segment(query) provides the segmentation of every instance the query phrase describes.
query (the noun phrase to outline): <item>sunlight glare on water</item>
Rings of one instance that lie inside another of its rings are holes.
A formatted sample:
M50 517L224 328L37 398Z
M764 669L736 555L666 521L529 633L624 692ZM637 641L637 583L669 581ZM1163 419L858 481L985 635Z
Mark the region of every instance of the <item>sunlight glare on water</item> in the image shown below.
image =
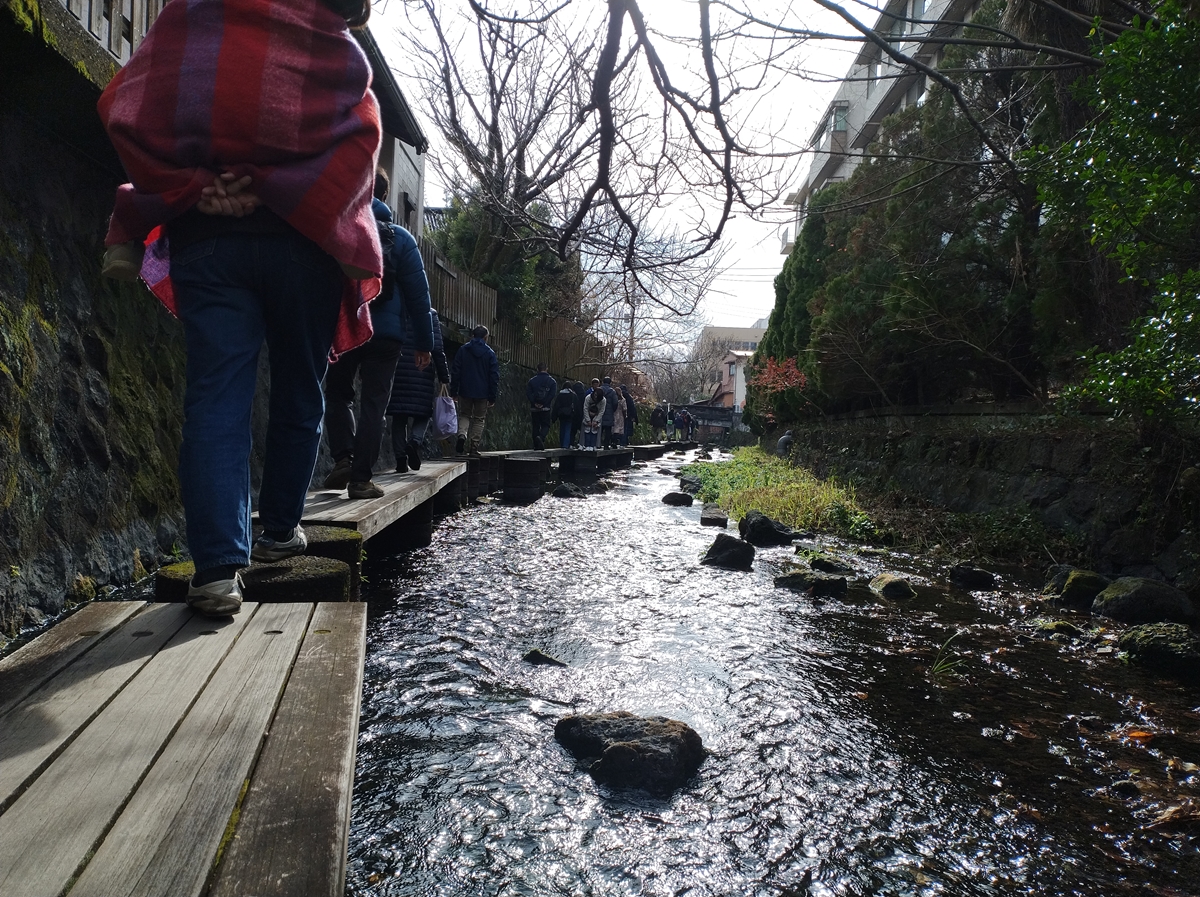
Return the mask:
M659 500L675 484L652 465L617 474L612 491L583 500L546 497L531 505L477 504L442 521L429 548L369 564L371 618L353 815L348 893L355 895L795 895L806 872L813 872L810 894L951 895L1058 894L1188 893L1183 884L1200 880L1193 842L1138 839L1131 814L1095 797L1122 758L1110 744L1060 735L1063 719L1089 711L1128 716L1127 697L1089 680L1091 668L1048 645L1015 639L1013 625L1028 597L1015 590L991 600L928 586L906 607L880 601L858 584L844 600L821 601L773 588L772 577L795 555L791 548L761 550L750 575L698 566L716 531L698 526L699 508L671 508ZM667 799L600 787L553 739L554 722L570 713L614 711L666 715L695 727L710 753L693 782ZM948 685L932 682L928 671L933 650L962 624L971 673ZM914 581L932 581L936 575L914 559L892 558ZM521 656L536 647L568 666L529 666ZM1185 719L1200 701L1194 694L1160 710ZM839 545L867 579L881 564ZM1020 644L1024 661L1004 653Z

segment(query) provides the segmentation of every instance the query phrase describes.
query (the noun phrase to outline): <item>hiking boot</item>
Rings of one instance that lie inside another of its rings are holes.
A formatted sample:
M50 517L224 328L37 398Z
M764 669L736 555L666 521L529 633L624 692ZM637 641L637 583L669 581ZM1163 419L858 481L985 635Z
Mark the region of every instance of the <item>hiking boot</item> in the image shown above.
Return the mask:
M186 602L192 609L205 616L214 617L227 617L239 613L243 598L240 574L235 573L232 578L219 580L199 586L189 582L188 592Z
M290 538L283 540L277 540L264 533L256 539L251 552L251 560L260 563L272 563L303 554L307 547L307 538L301 526L297 525L293 530Z
M323 482L323 488L339 490L346 488L350 481L353 459L349 457L337 461L331 471Z
M414 440L408 440L405 453L407 461L408 467L415 471L419 470L421 466L420 445Z
M370 481L360 483L351 482L348 486L348 492L349 498L361 500L379 498L384 496L385 492L382 488Z
M135 240L124 243L115 244L106 248L103 257L101 275L119 281L131 282L139 278L144 252L144 244L140 241Z
M464 434L459 434L456 441L455 448L455 453L458 455L464 455L466 452L466 438Z
M396 473L407 473L409 469L409 465L405 455L403 454L397 454L396 459Z

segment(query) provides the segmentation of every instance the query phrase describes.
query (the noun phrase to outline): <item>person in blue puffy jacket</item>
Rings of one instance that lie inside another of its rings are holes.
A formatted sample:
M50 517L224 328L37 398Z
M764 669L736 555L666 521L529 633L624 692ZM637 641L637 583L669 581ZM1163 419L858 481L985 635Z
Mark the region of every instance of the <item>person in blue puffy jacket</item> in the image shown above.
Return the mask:
M383 201L391 188L385 171L377 171L372 209L381 224L381 244L391 232L392 246L383 245L385 257L384 283L380 294L370 305L374 335L367 343L342 355L330 368L325 381L326 411L325 416L329 445L336 465L323 483L327 489L348 489L349 498L366 499L384 496L384 491L371 481L373 467L380 453L385 414L391 394L394 374L406 334L405 321L411 322L415 364L421 370L430 366L433 341L429 288L416 239L405 229L392 223L393 214ZM355 399L354 384L356 372L361 382L360 415L357 425L352 411Z

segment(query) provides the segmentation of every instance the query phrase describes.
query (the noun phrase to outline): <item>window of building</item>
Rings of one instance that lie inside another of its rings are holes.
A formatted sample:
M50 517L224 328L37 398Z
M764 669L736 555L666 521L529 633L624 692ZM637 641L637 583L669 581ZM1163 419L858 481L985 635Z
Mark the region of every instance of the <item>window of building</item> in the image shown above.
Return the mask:
M736 375L736 362L729 362L728 365L728 376L730 380L735 379Z
M848 130L848 106L843 105L833 106L832 115L832 130L835 132L844 132Z

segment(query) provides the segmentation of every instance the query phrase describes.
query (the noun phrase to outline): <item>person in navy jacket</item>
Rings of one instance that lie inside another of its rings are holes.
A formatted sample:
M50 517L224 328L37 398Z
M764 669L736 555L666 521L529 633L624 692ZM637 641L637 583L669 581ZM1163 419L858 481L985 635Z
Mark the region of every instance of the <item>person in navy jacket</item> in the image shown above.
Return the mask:
M489 332L487 326L477 325L472 332L473 338L455 353L451 367L450 394L457 399L459 429L456 446L457 454L463 454L469 448L471 454L478 454L488 409L494 406L498 397L499 381L499 366L497 356L487 343Z
M526 394L530 407L533 444L534 449L541 450L545 448L545 439L550 427L551 417L551 406L555 399L558 388L556 380L548 372L546 362L538 362L537 373L528 381Z
M336 465L323 483L326 489L348 488L349 498L366 499L384 496L384 491L371 481L373 467L380 453L385 414L391 394L394 374L406 334L405 321L411 322L415 364L420 371L430 366L433 338L429 288L416 239L406 229L392 223L393 213L383 201L391 188L385 171L377 171L372 209L379 223L382 244L390 231L393 245L382 245L385 257L383 290L370 306L374 335L367 343L342 355L330 368L326 378L326 421L329 444ZM357 426L353 415L355 373L361 383L361 411Z

